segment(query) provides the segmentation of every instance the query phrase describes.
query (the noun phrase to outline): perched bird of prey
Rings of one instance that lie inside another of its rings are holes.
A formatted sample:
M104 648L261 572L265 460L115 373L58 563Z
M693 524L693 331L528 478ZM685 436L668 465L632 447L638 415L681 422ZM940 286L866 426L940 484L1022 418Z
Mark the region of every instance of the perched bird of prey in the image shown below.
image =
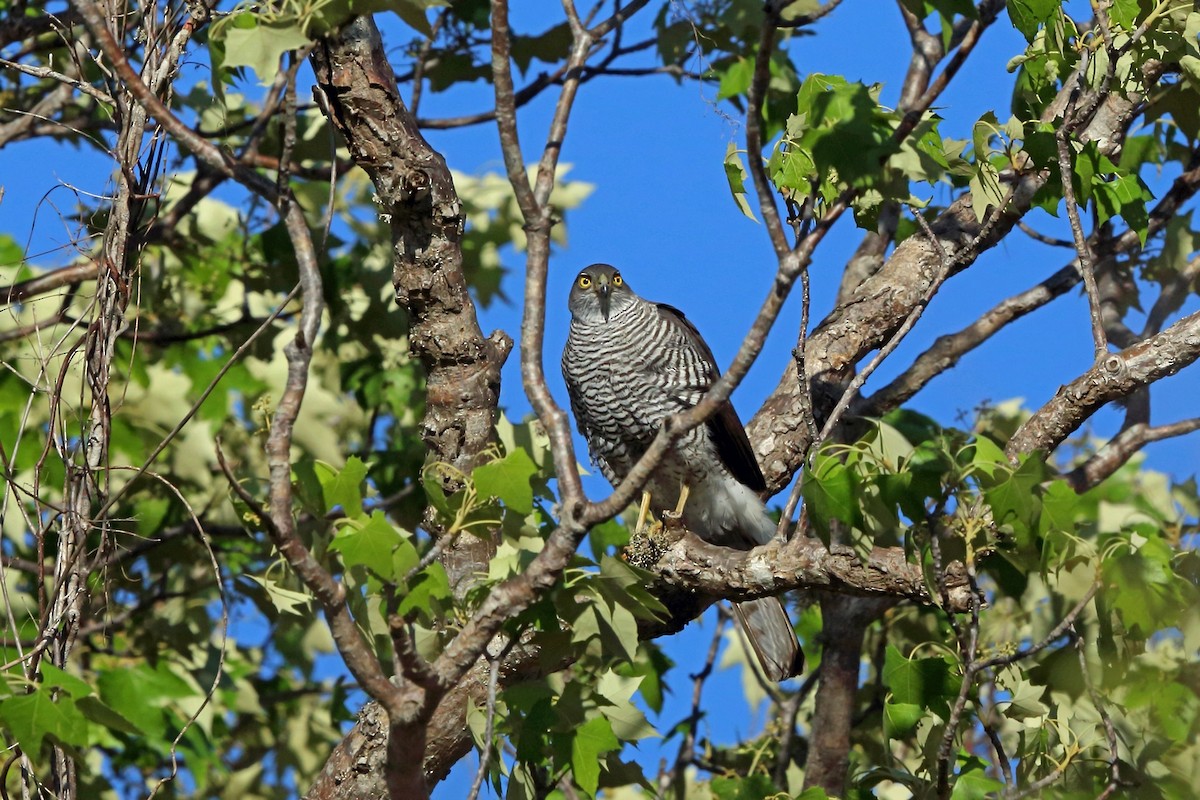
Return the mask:
M572 320L561 364L572 409L594 461L614 486L623 479L648 447L667 418L694 407L720 375L713 354L693 325L676 308L642 299L631 290L615 267L597 263L579 272L568 297ZM726 401L714 416L679 439L654 471L645 488L654 513L677 508L683 495L682 524L709 542L744 550L770 541L777 528L758 495L766 485L744 429L731 403ZM733 609L767 676L777 682L800 672L804 659L785 609L777 597L734 603Z

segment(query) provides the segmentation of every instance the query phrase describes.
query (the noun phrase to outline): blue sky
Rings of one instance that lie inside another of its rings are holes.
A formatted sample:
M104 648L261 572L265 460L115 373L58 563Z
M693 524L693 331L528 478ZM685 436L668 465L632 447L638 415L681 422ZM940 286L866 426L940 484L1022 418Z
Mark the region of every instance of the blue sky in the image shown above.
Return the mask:
M728 107L715 102L716 88L662 78L615 78L590 82L579 91L561 160L572 165L569 178L596 184L595 194L567 217L569 246L556 252L551 262L545 368L556 399L567 402L557 363L567 328L566 296L577 270L599 260L617 265L635 291L648 298L677 305L697 324L723 366L731 360L772 282L776 263L763 226L744 218L729 195L722 164L729 142L744 149L744 131ZM1081 292L1073 292L1006 329L931 384L909 406L953 425L981 403L1023 397L1030 408L1047 401L1059 387L1090 367L1093 355L1087 304ZM1041 244L1016 231L966 272L947 283L904 344L867 384L866 392L885 384L939 335L962 328L1004 298L1039 282L1067 263L1071 253ZM882 102L894 105L910 52L907 36L894 4L862 1L846 3L793 45L799 68L883 85ZM990 110L1002 121L1008 118L1012 77L1004 65L1024 48L1023 38L1001 18L937 105L944 136L969 140L973 122ZM749 418L776 384L794 346L800 315L798 292L790 300L755 367L733 397L744 421ZM847 216L818 250L812 269L813 324L829 311L843 266L862 235ZM453 167L469 172L503 169L493 128L428 133ZM720 740L748 731L738 674L728 669L710 679L708 732ZM1195 415L1200 376L1194 369L1154 387L1154 422L1168 422ZM712 630L711 614L671 640L666 650L677 662L678 691L689 695L687 674L698 667ZM1200 437L1190 436L1149 446L1147 463L1182 480L1192 475L1200 458ZM527 160L537 161L553 102L545 97L522 110L519 119ZM502 401L514 417L526 409L515 352L503 374ZM517 333L520 308L500 305L480 313L485 332L496 327ZM445 800L462 796L469 784L472 756L434 794ZM1069 239L1066 221L1035 210L1027 220L1042 232ZM1110 436L1121 423L1121 411L1102 411L1091 420L1094 431ZM515 268L503 287L510 298L522 297L520 257L506 254L506 263ZM686 714L687 697L672 697L659 722L666 727ZM652 742L643 742L637 758L653 773L660 756ZM603 497L608 485L595 477L585 485L593 498ZM441 97L426 95L421 114L436 114ZM946 190L939 188L936 200L946 203ZM581 461L587 452L577 435ZM1184 311L1198 308L1194 297Z
M566 295L574 275L584 266L601 260L618 266L637 293L680 307L697 324L723 366L731 359L772 282L776 262L763 227L743 217L729 195L722 164L729 142L744 146L742 128L730 109L715 102L716 87L656 77L599 79L583 86L577 99L561 160L572 165L570 178L595 184L595 192L567 218L569 244L552 257L545 366L555 397L566 403L557 361L567 328ZM982 402L1022 397L1035 407L1092 364L1092 347L1086 301L1075 291L999 334L929 386L910 406L951 425ZM1000 300L1047 277L1067 262L1070 254L1014 233L965 273L949 281L909 338L868 384L867 393L898 373L938 335L963 327ZM909 42L895 5L874 0L850 0L793 45L799 68L883 85L883 102L894 104L908 58ZM74 207L70 189L59 187L44 199L41 193L56 180L98 193L107 183L109 166L66 149L47 159L30 144L5 150L0 231L29 232L31 254L65 243L69 235L58 220ZM1001 18L938 104L944 136L970 138L971 124L988 110L1007 119L1012 77L1003 66L1024 47L1022 38ZM789 302L761 357L733 399L746 420L776 384L796 338L800 314L798 295ZM503 171L495 128L482 124L470 129L428 132L427 137L455 169L471 174ZM847 215L818 251L812 267L814 324L829 311L841 270L861 235ZM1195 368L1154 387L1154 422L1168 422L1195 414L1200 374ZM1200 436L1152 444L1146 451L1149 465L1185 480L1200 460ZM504 287L513 305L498 304L479 313L485 331L499 327L517 336L522 288L521 255L506 251L505 262L512 269ZM482 109L491 103L490 87L481 83L447 96L425 93L422 115L455 114ZM539 156L553 102L552 91L520 111L522 139L531 162ZM681 680L700 657L709 635L711 618L703 626L694 624L668 644ZM521 389L518 356L514 353L503 372L502 401L511 418L522 417L530 409ZM434 794L445 800L462 797L470 780L472 756ZM711 679L708 698L741 698L739 677L729 670ZM738 713L708 722L718 738L746 730L746 717ZM1035 211L1028 219L1038 230L1067 237L1066 222ZM1105 410L1092 419L1095 432L1112 435L1120 421L1120 412ZM685 697L675 696L659 721L665 726L683 716ZM513 23L531 31L535 12L526 4ZM646 763L651 770L658 760L652 743L644 743ZM607 491L602 479L586 484L594 499ZM1199 307L1193 297L1184 312Z
M666 77L597 79L580 89L561 160L573 166L568 177L596 184L595 194L567 217L569 245L551 258L545 367L556 397L566 402L557 364L568 320L564 301L575 273L588 264L602 260L618 266L638 294L680 307L697 324L723 366L731 359L770 285L776 265L763 226L744 218L730 197L721 162L730 141L744 148L744 132L729 107L715 102L716 87L676 82ZM1078 290L1005 330L930 385L912 405L948 424L980 403L1022 397L1034 408L1091 365L1092 345L1086 301ZM971 269L946 284L910 337L867 384L866 392L883 385L938 336L968 324L1000 300L1040 281L1068 262L1070 254L1014 233ZM799 67L883 85L883 103L894 103L910 51L897 9L890 4L847 2L794 46ZM1004 64L1023 49L1023 38L1001 18L938 104L944 136L968 139L974 122L989 109L1006 120L1012 79ZM756 366L734 396L744 421L775 386L795 342L800 314L798 292L790 301ZM496 133L482 126L458 131L430 131L427 136L457 170L502 172ZM818 251L812 267L814 323L829 311L841 270L861 235L847 216ZM1200 378L1185 373L1155 386L1155 422L1166 422L1192 415ZM1147 449L1151 463L1182 478L1190 474L1200 452L1200 437L1158 443ZM529 161L537 160L553 100L546 96L520 112L522 143ZM502 400L512 413L526 408L515 353L503 373ZM517 303L481 311L482 326L517 331L519 308ZM1066 221L1035 210L1027 220L1041 231L1069 238ZM506 264L514 268L504 288L516 300L522 291L519 255L506 254ZM1097 432L1110 435L1120 423L1120 412L1102 412L1092 421ZM421 114L435 115L443 98L426 94ZM946 189L925 190L943 203ZM489 93L480 86L480 106Z

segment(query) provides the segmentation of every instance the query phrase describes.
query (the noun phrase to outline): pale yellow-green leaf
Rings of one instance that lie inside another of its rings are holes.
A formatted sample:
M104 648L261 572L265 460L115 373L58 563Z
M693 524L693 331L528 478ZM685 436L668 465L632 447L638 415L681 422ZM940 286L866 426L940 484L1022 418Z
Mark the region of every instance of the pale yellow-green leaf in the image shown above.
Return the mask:
M222 792L222 800L240 800L262 785L264 765L262 761L257 761L248 766L233 772L228 779Z
M623 740L632 741L660 735L631 700L642 680L640 677L623 677L609 670L601 676L596 688L597 693L606 699L612 705L604 706L603 713L611 722L614 734Z
M289 614L305 617L311 613L311 607L312 597L307 594L285 588L270 578L261 577L250 575L249 579L260 585L266 592L269 599L280 613Z
M988 209L1000 208L1004 200L1006 192L999 181L999 174L994 166L986 162L980 162L975 173L970 180L969 184L973 211L978 219L984 219Z
M876 421L872 424L875 428L875 435L867 442L866 449L876 462L890 471L896 471L912 453L914 449L912 445L899 430L883 421Z
M751 220L757 221L748 201L745 185L747 173L735 144L730 142L723 162L727 180L731 194L742 213Z
M233 23L223 27L225 46L225 66L230 67L246 66L253 70L262 85L270 84L278 71L283 53L306 46L311 39L302 31L299 21L271 21L257 16L254 25L245 27Z

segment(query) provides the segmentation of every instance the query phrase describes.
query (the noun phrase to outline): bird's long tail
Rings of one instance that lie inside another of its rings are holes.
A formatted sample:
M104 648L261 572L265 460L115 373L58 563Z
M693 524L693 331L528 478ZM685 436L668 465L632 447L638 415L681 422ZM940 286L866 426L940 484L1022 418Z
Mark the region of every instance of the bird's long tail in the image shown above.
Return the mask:
M804 656L783 604L777 597L766 597L754 600L732 603L733 611L765 674L769 679L777 682L801 673L804 665Z

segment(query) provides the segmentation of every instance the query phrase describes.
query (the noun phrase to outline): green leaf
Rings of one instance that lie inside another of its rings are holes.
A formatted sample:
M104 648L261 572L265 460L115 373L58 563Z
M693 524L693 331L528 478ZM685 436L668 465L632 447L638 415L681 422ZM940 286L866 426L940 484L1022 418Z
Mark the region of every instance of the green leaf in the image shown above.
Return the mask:
M974 213L978 219L984 219L989 209L1002 207L1007 193L999 180L999 172L991 163L981 160L976 164L976 169L969 182L972 207Z
M1051 17L1060 8L1060 0L1007 0L1007 5L1010 21L1015 28L1024 35L1027 41L1032 42L1040 25L1048 22Z
M891 739L899 739L908 736L918 725L925 713L925 709L920 705L909 703L899 703L889 700L884 703L884 730L887 737Z
M880 163L899 149L891 136L896 119L881 107L877 100L878 86L869 87L859 82L852 82L841 76L817 74L806 77L797 94L797 111L787 122L788 137L802 149L810 153L817 172L832 184L830 172L836 173L837 180L854 185L870 186L879 189Z
M1176 682L1164 682L1160 680L1140 681L1132 685L1124 704L1131 708L1149 707L1155 720L1167 737L1181 743L1186 741L1192 732L1200 706L1195 690Z
M596 693L606 701L607 705L600 703L603 714L610 724L613 733L622 741L635 741L659 735L655 729L632 701L632 697L639 689L643 681L623 676L611 671L602 674L596 686Z
M975 438L972 454L971 465L988 477L993 477L998 470L1006 472L1010 469L1008 460L1003 450L993 440L988 437L980 435Z
M729 188L733 198L744 215L752 220L758 221L750 207L744 182L747 174L739 153L734 143L730 142L728 146L724 162L724 167Z
M984 762L973 756L965 758L960 758L960 771L956 779L950 796L952 800L984 800L995 796L1000 790L1004 789L1004 784L986 774Z
M943 658L938 657L911 659L905 658L895 646L889 646L886 652L883 679L895 703L915 705L923 709L931 709L945 719L949 711L948 701L958 696L962 678L952 673L950 664Z
M382 511L376 510L365 523L355 520L345 520L330 544L330 549L339 552L345 567L364 566L386 581L395 580L398 569L406 569L416 565L419 559L413 546L388 520ZM393 552L401 547L405 556L399 564L393 559Z
M83 716L95 723L111 731L134 735L141 734L140 729L124 716L95 696L87 696L77 700L76 705Z
M122 668L116 668L101 672L97 680L101 700L150 739L160 739L166 735L166 720L163 709L170 701L195 696L192 687L171 672L169 664L160 661L156 668L146 664Z
M246 66L253 70L263 85L271 84L278 71L283 53L306 46L310 40L296 18L272 21L252 12L243 12L231 18L226 26L214 26L213 37L224 41L224 68Z
M804 475L803 496L811 518L821 532L828 534L833 519L853 526L859 519L859 510L855 497L856 481L854 475L839 458L823 451L817 454L810 469Z
M992 509L994 519L998 524L1013 523L1027 529L1035 523L1040 504L1037 489L1044 476L1044 467L1038 459L1030 458L1022 462L1018 467L993 485L984 489L984 497Z
M447 574L440 563L434 562L417 574L407 587L407 592L398 607L398 614L406 617L415 610L432 611L437 607L437 603L451 598L452 593Z
M289 589L270 578L251 575L243 576L260 587L265 592L266 598L272 605L265 607L268 614L271 607L281 614L292 614L303 617L309 617L311 610L312 596L304 592Z
M1114 0L1108 12L1110 20L1115 26L1131 33L1136 26L1134 24L1137 19L1139 11L1139 0Z
M1147 638L1160 629L1171 626L1181 607L1181 597L1171 565L1172 551L1160 537L1146 538L1134 533L1131 539L1133 549L1107 559L1102 563L1102 571L1105 581L1104 595L1112 609L1116 612L1130 634L1138 638Z
M32 693L9 697L0 703L0 719L9 729L26 754L36 758L47 735L63 743L84 746L88 743L89 724L77 709L74 700L61 695L55 702L47 688L40 688Z
M137 522L139 535L147 539L154 537L161 529L167 514L172 504L171 498L165 497L140 497L135 504L135 515Z
M330 510L341 507L347 516L352 518L361 516L363 509L363 487L367 472L367 466L356 456L349 456L343 468L339 470L324 462L317 461L314 466L320 483L326 508Z
M83 680L51 664L44 663L41 665L42 683L43 687L61 689L77 700L94 693L93 687Z
M749 88L753 77L754 67L753 60L743 57L735 60L721 75L717 97L717 101L745 94Z
M1136 231L1142 244L1146 243L1149 222L1146 201L1153 199L1153 195L1137 175L1122 175L1109 180L1096 180L1093 185L1099 224L1103 224L1113 217L1120 215L1132 230Z
M574 731L571 744L571 764L575 780L580 787L591 796L595 795L599 786L600 762L600 755L620 748L620 742L614 734L608 720L602 716L595 716Z
M537 466L523 449L511 450L503 459L493 461L475 468L472 475L476 487L480 495L497 498L507 507L522 515L527 515L533 511L533 491L529 480L537 473Z

